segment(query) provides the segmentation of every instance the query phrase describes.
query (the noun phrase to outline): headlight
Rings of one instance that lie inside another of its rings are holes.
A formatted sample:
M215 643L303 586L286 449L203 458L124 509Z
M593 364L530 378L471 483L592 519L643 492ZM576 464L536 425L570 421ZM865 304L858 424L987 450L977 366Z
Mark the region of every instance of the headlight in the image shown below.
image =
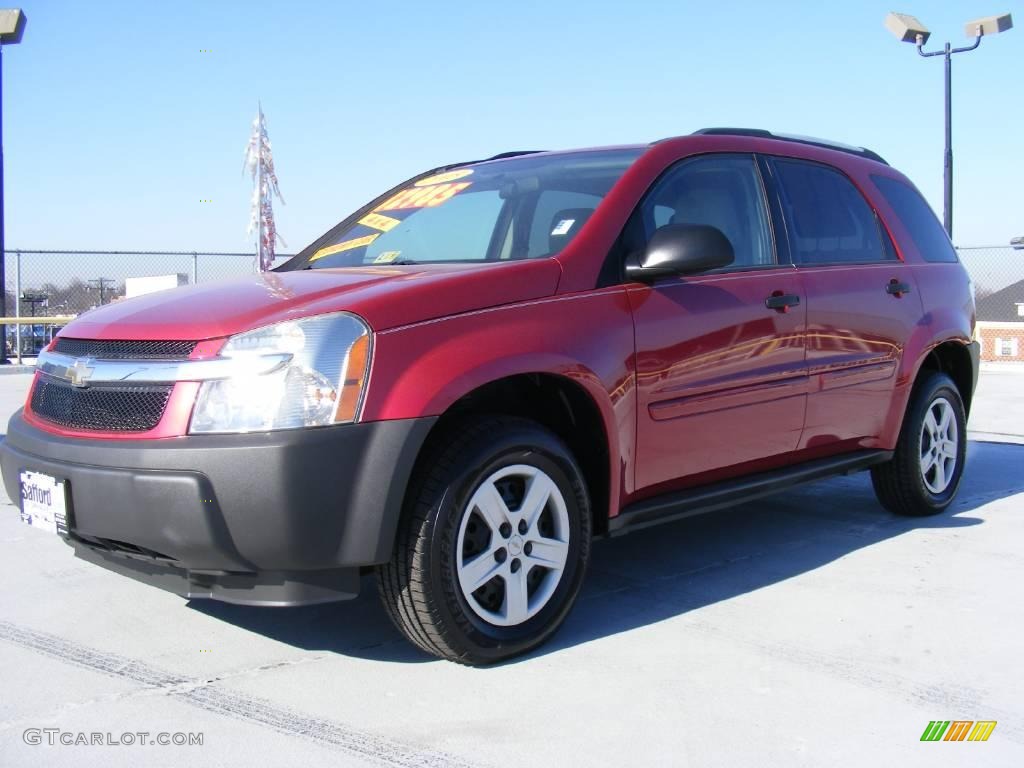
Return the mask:
M370 355L370 332L366 324L351 314L337 313L274 324L231 337L220 352L220 356L239 360L238 373L228 378L204 382L201 386L190 427L190 433L234 433L321 426L355 420L366 380ZM270 355L279 356L283 361L270 372L259 375L251 373L253 358Z

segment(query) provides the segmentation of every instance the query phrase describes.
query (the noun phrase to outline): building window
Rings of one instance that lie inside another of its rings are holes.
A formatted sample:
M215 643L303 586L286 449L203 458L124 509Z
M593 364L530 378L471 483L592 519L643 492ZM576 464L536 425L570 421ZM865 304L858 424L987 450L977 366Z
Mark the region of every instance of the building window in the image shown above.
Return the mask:
M1018 354L1018 338L1004 338L996 337L994 341L995 354L998 356L1003 356L1016 357Z
M1018 316L1023 317L1024 317L1024 303L1016 303L1017 310Z

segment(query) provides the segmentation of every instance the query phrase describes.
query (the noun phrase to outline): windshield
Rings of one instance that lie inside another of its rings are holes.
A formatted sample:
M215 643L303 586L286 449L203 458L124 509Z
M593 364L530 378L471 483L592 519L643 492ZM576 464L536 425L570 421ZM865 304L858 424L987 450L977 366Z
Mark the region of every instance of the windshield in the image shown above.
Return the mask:
M641 153L641 148L585 151L551 155L538 154L472 164L410 182L372 207L364 208L319 239L285 267L313 269L378 264L436 263L501 261L555 256L572 240L622 174Z

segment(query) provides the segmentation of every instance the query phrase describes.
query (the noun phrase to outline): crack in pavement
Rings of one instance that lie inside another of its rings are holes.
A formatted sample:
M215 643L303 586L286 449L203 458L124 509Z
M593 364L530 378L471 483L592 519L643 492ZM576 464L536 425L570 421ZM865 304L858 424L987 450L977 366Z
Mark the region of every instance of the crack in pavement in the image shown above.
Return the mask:
M204 710L268 728L284 735L302 738L328 747L332 747L378 764L400 768L473 768L471 764L453 755L435 750L426 750L329 720L301 714L254 696L218 688L216 682L239 674L208 680L192 679L164 671L137 660L117 654L95 650L51 634L30 629L5 621L0 621L0 639L54 658L62 662L140 684L147 690L176 698ZM289 663L264 665L274 669ZM257 672L259 667L241 674Z

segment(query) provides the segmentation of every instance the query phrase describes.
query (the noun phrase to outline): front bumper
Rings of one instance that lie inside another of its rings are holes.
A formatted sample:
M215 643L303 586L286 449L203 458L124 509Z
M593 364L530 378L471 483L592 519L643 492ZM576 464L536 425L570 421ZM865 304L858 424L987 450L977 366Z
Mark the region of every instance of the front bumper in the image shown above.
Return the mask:
M294 605L342 599L358 594L360 568L389 560L402 503L416 457L436 417L255 434L192 436L153 440L92 440L63 437L29 425L18 412L12 417L0 454L4 484L11 500L20 499L19 473L27 468L63 479L68 490L69 528L67 539L81 558L188 597L205 597L243 604Z

